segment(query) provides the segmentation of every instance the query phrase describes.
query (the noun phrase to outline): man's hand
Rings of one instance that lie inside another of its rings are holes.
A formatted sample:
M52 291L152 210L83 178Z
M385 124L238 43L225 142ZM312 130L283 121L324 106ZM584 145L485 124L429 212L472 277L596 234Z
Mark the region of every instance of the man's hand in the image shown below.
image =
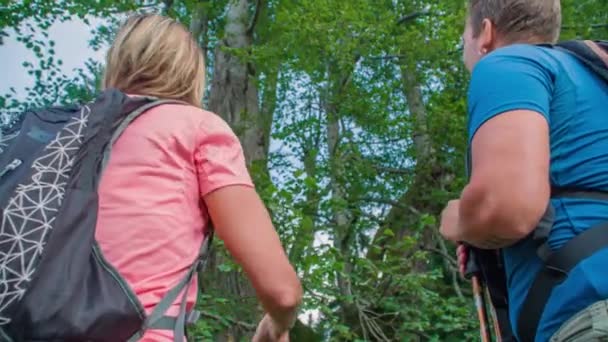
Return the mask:
M269 315L265 315L259 324L253 337L252 342L289 342L289 331L280 331L276 325L273 319Z
M468 250L467 246L463 244L459 244L457 248L457 257L459 269L459 271L462 277L465 278L466 266L468 259Z
M459 216L460 200L450 200L442 212L441 217L440 234L446 239L451 241L456 242L462 241L462 233L461 228L459 224L460 219Z

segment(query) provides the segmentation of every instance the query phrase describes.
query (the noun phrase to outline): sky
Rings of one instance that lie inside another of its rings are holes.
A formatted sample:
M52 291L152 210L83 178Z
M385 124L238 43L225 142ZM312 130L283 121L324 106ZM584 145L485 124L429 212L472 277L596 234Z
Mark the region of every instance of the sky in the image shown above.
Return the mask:
M85 62L88 58L93 58L100 61L104 58L105 48L99 51L95 51L88 46L88 40L92 38L91 27L87 25L79 19L73 19L73 20L61 23L55 23L49 30L49 35L56 43L56 52L57 58L63 61L62 69L66 75L74 75L73 69L84 68ZM9 37L4 40L4 44L0 46L0 74L2 77L0 83L0 94L6 94L10 87L14 87L19 93L27 86L31 86L35 83L33 76L27 74L26 69L21 65L25 61L36 62L34 54L25 48L22 43L15 40L15 32L9 31ZM92 20L92 24L99 21Z

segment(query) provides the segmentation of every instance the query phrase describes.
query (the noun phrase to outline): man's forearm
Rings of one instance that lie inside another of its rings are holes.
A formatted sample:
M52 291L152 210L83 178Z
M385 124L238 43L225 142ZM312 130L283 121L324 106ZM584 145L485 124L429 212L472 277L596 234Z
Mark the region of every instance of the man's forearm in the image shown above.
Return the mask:
M508 238L495 235L486 234L485 236L478 236L464 237L463 241L475 247L482 249L498 249L508 247L520 240L518 239Z
M515 243L521 239L515 228L516 222L510 219L500 212L501 208L499 205L491 205L494 201L486 194L467 187L463 192L461 198L459 216L459 224L462 241L481 249L497 249L507 247Z

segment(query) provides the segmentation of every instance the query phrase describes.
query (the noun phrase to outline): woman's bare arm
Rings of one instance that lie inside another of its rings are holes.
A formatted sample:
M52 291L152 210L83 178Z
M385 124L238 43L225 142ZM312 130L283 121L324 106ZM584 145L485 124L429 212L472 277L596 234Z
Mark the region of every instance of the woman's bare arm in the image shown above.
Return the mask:
M287 330L296 319L297 309L302 297L302 288L296 273L289 261L265 207L254 188L246 186L235 185L220 188L203 197L218 237L223 240L229 252L242 267L250 280L264 308L281 329Z

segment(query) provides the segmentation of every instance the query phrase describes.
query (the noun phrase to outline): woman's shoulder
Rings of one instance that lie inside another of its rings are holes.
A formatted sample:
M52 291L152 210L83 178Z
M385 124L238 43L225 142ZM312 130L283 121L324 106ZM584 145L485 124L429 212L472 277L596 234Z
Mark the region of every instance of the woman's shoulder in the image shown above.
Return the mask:
M211 111L198 107L186 104L174 103L168 103L157 106L153 110L158 113L165 115L168 120L174 121L178 121L187 126L193 129L209 132L215 132L219 133L224 131L232 133L232 130L228 123L219 115Z

